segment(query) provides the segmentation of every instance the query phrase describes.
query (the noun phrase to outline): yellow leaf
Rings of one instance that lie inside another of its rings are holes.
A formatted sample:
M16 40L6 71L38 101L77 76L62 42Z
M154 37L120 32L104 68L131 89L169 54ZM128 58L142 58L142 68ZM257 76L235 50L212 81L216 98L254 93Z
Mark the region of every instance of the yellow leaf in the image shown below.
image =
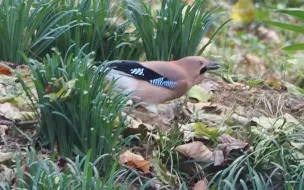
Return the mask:
M191 127L193 127L195 134L195 135L207 137L213 140L216 140L217 136L218 138L220 134L219 132L219 129L214 127L207 127L205 124L201 123L196 123Z
M238 0L238 2L233 6L232 11L232 16L233 22L248 23L252 22L254 20L255 14L255 8L253 3L252 0Z
M189 98L191 98L195 99L200 102L208 102L208 101L211 97L208 92L209 91L207 91L201 87L197 85L193 86L188 92L188 94L187 92Z

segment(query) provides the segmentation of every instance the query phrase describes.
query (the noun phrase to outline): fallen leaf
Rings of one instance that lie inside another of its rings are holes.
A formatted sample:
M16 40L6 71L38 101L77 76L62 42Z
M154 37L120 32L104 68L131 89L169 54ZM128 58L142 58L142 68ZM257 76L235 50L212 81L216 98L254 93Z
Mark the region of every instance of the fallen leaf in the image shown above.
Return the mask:
M0 179L1 183L6 183L10 184L14 178L14 170L7 167L6 166L1 164L0 167Z
M247 151L250 147L250 145L246 142L236 139L233 137L227 134L222 134L218 139L219 144L216 146L216 150L214 150L214 165L217 166L223 165L229 158L228 158L231 151L234 150L238 150L243 154L242 152Z
M240 23L244 24L253 22L255 18L255 8L254 4L252 0L244 0L242 1L238 1L233 5L231 13L232 22L236 23Z
M273 118L262 116L258 118L256 117L252 118L252 121L256 123L257 125L256 127L252 127L251 130L252 133L258 135L265 138L266 139L272 138L275 134L276 133L281 132L287 135L293 134L296 129L304 127L300 122L291 115L287 113L284 114L284 115L279 118Z
M151 165L151 162L146 160L129 160L127 163L128 166L136 168L141 170L145 173L148 173L150 169Z
M217 145L217 149L225 151L225 155L228 155L229 154L231 150L236 150L247 149L248 147L248 143L242 142L244 143L240 143L236 142L237 143L225 143L219 144Z
M134 119L133 117L129 116L127 116L125 121L124 123L128 128L132 128L136 129L138 128L142 125L146 125L146 126L148 130L152 130L155 128L153 127L152 126L148 124L144 124L140 119Z
M187 142L191 140L194 139L195 135L194 130L193 132L193 127L194 123L189 123L191 124L182 125L180 126L180 130L183 134L183 139L186 143Z
M52 92L52 84L48 84L48 86L46 88L45 93L48 94Z
M13 120L13 117L20 112L19 109L13 106L9 103L3 103L5 104L0 104L0 116L1 116L7 119Z
M8 126L4 125L0 125L0 136L5 136L7 129L8 131Z
M1 66L0 64L0 74L7 75L12 75L12 74L9 68L4 66Z
M218 137L218 142L221 143L230 143L237 142L241 142L241 141L236 139L230 135L228 134L223 134Z
M128 150L121 155L120 156L120 160L119 160L121 164L127 163L128 166L136 168L141 170L145 173L149 172L151 165L150 161L145 160L141 155L139 155L135 154Z
M268 29L263 26L259 26L257 29L257 35L259 38L267 43L280 43L281 41L277 33L273 30Z
M207 190L208 188L208 181L205 177L204 179L199 181L194 185L193 190Z
M136 160L144 160L144 158L140 155L135 154L128 150L125 151L125 152L120 155L120 163L123 164L129 162L127 161Z
M4 163L5 162L10 160L14 160L15 158L15 153L14 152L10 152L4 153L0 152L0 164Z
M221 150L215 150L213 151L214 157L214 166L219 166L223 164L225 160L223 151Z
M208 101L211 97L208 92L209 91L207 91L201 87L197 85L194 86L189 90L187 94L189 98L191 98L197 100L199 102L208 102Z
M304 100L289 100L287 101L286 102L286 107L287 107L292 110L294 111L298 111L304 109Z
M177 117L179 113L178 112L179 104L176 102L172 102L168 104L159 104L157 108L158 108L158 114L163 122L164 123L168 125L170 125L172 124L172 120L176 117Z
M198 112L198 111L202 110L207 112L210 113L210 112L220 114L227 109L226 107L218 104L214 104L210 102L206 103L195 103L187 102L187 109L192 113Z
M208 92L216 91L220 89L220 84L217 82L213 80L209 79L205 79L201 82L200 86Z
M31 172L32 170L29 166L25 165L23 165L21 170L23 177L22 182L27 184L28 183L30 182L31 178L28 176L31 176ZM19 184L19 179L18 177L20 176L15 176L15 178L11 181L14 181L13 185L14 187L18 187L19 186L18 182Z
M244 56L244 62L245 62L247 67L246 68L246 72L250 72L252 74L260 73L264 72L266 68L265 67L264 61L259 57L256 55L252 54L248 54Z
M207 146L205 146L203 142L197 141L192 142L187 144L180 145L175 148L176 151L182 154L187 157L190 157L194 159L200 159L213 160L213 152L211 152Z
M144 125L149 131L155 129L155 126L159 126L159 129L163 130L161 131L166 131L171 128L171 123L170 125L166 124L161 116L150 112L146 112L138 110L134 110L133 109L132 114L128 115L133 119L137 121L136 122L132 124L134 126L139 126ZM127 126L131 127L131 124L132 123L127 123ZM134 122L127 118L129 122ZM131 128L135 128L137 127L133 127ZM126 111L127 113L127 108Z
M57 92L51 93L49 94L50 98L50 102L52 102L56 99L59 99L59 101L64 101L72 96L72 92L74 91L76 87L76 82L79 80L76 78L66 82L62 81L64 80L56 79L59 81L62 83L63 83L63 87Z
M144 139L147 135L148 134L148 130L146 126L142 124L141 124L137 127L139 128L126 128L123 132L123 136L126 137L130 136L131 135L140 134L140 139Z
M280 90L285 88L282 83L278 80L274 78L269 78L271 79L266 79L268 80L264 81L264 84L268 85L272 87L277 90Z
M171 185L175 184L176 180L177 177L171 173L170 172L162 162L162 160L158 159L153 159L152 162L153 167L156 173L158 179L165 184L170 185Z
M195 135L207 137L212 140L215 141L220 134L219 133L219 128L213 127L206 127L208 126L200 122L198 123L196 123L192 126L194 130L195 134Z

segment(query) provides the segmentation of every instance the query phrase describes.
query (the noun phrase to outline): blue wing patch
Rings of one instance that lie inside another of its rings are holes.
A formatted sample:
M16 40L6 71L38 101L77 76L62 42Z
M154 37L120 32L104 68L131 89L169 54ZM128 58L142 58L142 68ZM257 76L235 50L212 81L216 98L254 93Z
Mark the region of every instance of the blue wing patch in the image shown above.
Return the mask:
M173 88L176 86L176 82L171 81L167 80L163 80L165 79L164 77L160 77L160 78L149 80L149 82L153 85L162 87Z

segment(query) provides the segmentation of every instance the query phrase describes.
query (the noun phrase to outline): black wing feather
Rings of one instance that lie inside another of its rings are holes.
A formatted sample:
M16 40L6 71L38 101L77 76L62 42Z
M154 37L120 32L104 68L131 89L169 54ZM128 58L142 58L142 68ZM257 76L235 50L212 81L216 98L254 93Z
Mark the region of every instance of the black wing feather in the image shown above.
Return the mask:
M169 80L165 77L150 69L146 67L145 67L138 62L134 61L119 61L111 63L111 67L115 70L117 70L133 76L135 78L146 81L153 85L158 86L169 88L173 88L176 86L176 82L175 81L171 81Z

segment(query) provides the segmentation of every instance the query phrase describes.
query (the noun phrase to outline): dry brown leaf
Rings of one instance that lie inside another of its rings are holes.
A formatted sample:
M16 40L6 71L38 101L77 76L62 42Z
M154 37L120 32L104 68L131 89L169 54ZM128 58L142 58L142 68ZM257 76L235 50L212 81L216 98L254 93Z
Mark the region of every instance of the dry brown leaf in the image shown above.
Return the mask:
M3 182L6 183L11 183L14 177L14 170L7 167L6 166L1 164L0 167L0 180L3 184Z
M214 155L214 166L219 166L223 164L225 160L224 155L222 150L215 150L213 151Z
M232 83L234 84L229 84L227 85L233 88L231 89L243 89L244 90L249 89L249 87L242 83L236 82ZM229 95L231 95L230 93Z
M0 74L6 75L10 75L8 76L12 75L12 74L9 68L4 66L1 66L0 64Z
M286 101L286 107L292 110L292 111L296 111L304 109L304 100L290 100Z
M14 160L15 158L15 153L13 152L8 152L4 153L0 152L0 161L1 165L2 163L7 161L10 160Z
M163 123L168 124L166 125L171 125L172 120L179 114L178 109L179 105L178 102L172 102L168 104L159 104L157 108L158 109L158 113Z
M235 150L245 151L249 149L249 144L240 140L236 139L233 137L227 134L222 134L219 138L218 136L218 141L219 143L216 148L217 150L214 151L214 160L215 158L214 164L215 166L222 165L228 158L230 151Z
M151 166L151 162L146 160L140 155L135 154L128 150L121 155L120 156L120 160L119 160L121 164L127 163L128 166L136 168L141 170L145 173L147 173L149 170Z
M217 82L213 80L209 79L205 79L201 82L200 86L205 89L205 90L209 92L216 91L220 89L220 84Z
M218 145L219 147L226 146L226 148L238 149L242 148L241 149L246 147L247 145L248 147L248 143L244 142L240 140L236 139L228 134L222 134L218 139L219 144Z
M151 162L146 160L131 160L127 162L127 164L129 167L133 167L141 170L145 173L148 173L150 169L151 165Z
M148 130L152 130L156 128L153 126L159 126L162 131L167 131L165 130L171 129L171 125L172 124L168 125L162 121L164 120L158 115L153 113L136 110L133 110L131 115L129 116L132 117L134 119L136 119L138 125L141 124L145 125L146 126Z
M143 125L149 130L153 130L154 128L154 127L148 124L144 123L139 119L136 119L130 116L127 116L126 120L125 121L125 125L129 128L137 129L138 128L142 125Z
M217 149L222 150L226 153L224 154L227 155L229 154L231 150L242 150L247 149L249 145L247 145L249 144L244 142L242 143L237 142L233 143L225 143L219 144L217 145Z
M12 106L12 104L8 103L3 103L5 104L0 104L0 116L4 117L4 118L12 120L12 119L16 113L19 113L20 112L19 109L15 108L17 107Z
M52 84L49 84L46 88L45 93L48 94L52 92Z
M259 26L257 29L257 36L262 40L263 40L268 43L272 43L272 42L276 43L280 43L281 41L278 35L275 31L268 29L263 26Z
M260 73L264 72L266 68L265 69L264 61L259 57L253 54L248 54L244 56L245 63L247 63L248 69L251 69L246 71L252 71L250 72L254 71L256 73Z
M279 90L286 90L286 88L282 82L280 80L278 76L274 75L269 75L265 81L264 80L264 84L266 84L273 87L274 89Z
M208 181L205 177L204 179L199 181L194 185L193 190L207 190L208 188Z
M0 125L0 136L5 136L6 134L6 132L8 128L8 126L4 125Z
M28 166L27 165L23 165L21 170L23 177L23 179L22 180L27 183L31 180L28 174L31 174L32 169ZM13 185L14 187L18 187L19 185L18 186L19 181L18 183L19 180L17 176L15 176L14 180L12 181L14 181Z
M140 155L135 154L128 150L126 151L122 154L120 156L120 163L123 164L129 162L127 161L136 160L144 160L144 158Z
M203 142L197 141L192 142L187 144L180 145L175 148L176 151L182 154L187 157L190 157L194 159L200 159L213 160L213 152L211 152L207 146L205 146Z
M217 104L209 103L194 103L188 102L187 105L187 109L192 113L193 113L200 110L205 110L207 112L211 112L215 113L214 112L219 114L226 110L227 108L225 106Z
M222 134L222 135L218 137L218 142L221 143L229 143L238 142L242 142L238 140L228 134Z

